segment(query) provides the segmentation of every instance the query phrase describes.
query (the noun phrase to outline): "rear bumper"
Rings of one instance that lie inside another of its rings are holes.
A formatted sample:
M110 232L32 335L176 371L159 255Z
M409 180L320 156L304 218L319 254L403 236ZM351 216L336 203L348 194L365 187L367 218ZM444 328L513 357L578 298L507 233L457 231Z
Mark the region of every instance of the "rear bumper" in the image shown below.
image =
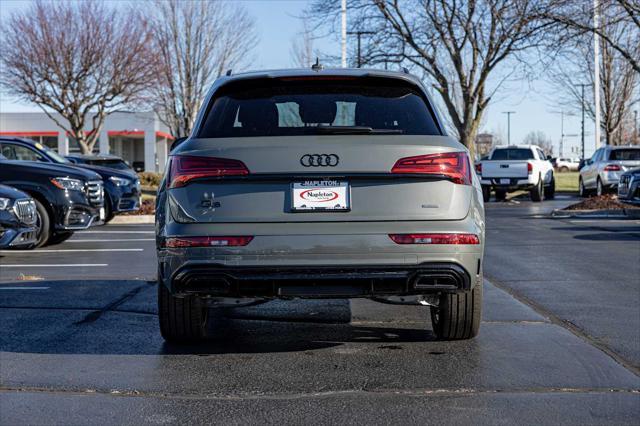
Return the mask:
M532 177L524 178L516 177L518 178L506 177L501 178L481 178L481 184L485 186L491 186L497 188L508 190L523 189L529 189L535 186L538 182Z
M333 298L368 297L398 295L417 295L441 292L453 292L471 289L471 278L463 267L454 263L426 263L413 266L369 266L293 267L238 267L215 265L186 265L175 272L171 279L173 292L179 294L197 294L201 296L243 298Z

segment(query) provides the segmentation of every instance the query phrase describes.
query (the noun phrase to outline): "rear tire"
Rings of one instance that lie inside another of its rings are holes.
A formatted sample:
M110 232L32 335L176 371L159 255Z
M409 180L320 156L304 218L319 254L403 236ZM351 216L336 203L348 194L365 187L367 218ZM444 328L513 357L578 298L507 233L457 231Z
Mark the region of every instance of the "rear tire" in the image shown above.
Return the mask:
M481 320L482 300L482 284L478 283L472 290L459 293L447 293L440 295L439 307L431 307L431 319L434 333L439 340L461 340L473 338L478 334Z
M538 182L535 187L530 190L530 196L531 200L535 202L539 202L543 201L544 197L543 182L541 175L539 178Z
M552 174L551 182L548 186L544 188L544 197L547 199L554 199L555 197L555 192L556 188L555 181L555 176Z
M36 207L37 220L36 223L37 229L36 234L37 240L33 247L37 248L46 245L49 240L51 236L51 220L48 211L40 201L34 198L34 200Z
M569 168L565 166L563 166L558 170L561 172L569 172Z
M495 193L496 202L497 201L503 201L506 199L507 191L503 190L497 190L496 188Z
M582 178L580 176L579 181L579 195L581 198L585 198L588 196L588 192L584 185Z
M482 189L483 199L485 203L490 201L491 191L491 187L487 185L482 185Z
M208 310L200 298L193 296L177 297L171 294L167 288L161 283L158 283L158 311L161 335L167 342L183 344L184 343L196 343L206 339L206 328L208 316Z
M605 195L607 191L606 190L603 185L600 179L601 178L597 178L596 195L599 196Z

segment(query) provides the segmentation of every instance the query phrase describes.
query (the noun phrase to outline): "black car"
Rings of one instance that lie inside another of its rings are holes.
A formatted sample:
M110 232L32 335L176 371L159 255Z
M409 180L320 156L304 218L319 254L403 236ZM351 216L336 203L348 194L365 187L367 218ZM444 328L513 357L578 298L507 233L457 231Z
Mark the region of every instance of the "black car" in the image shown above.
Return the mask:
M79 156L73 156L69 159L61 156L46 146L32 140L16 138L0 138L0 151L7 159L34 161L62 164L91 170L99 174L104 182L105 197L104 204L106 222L110 221L115 214L139 210L141 198L140 182L136 173L117 157Z
M75 154L66 156L64 157L75 164L97 166L134 173L136 171L130 166L120 157L112 155L79 155Z
M104 222L104 191L101 177L92 171L66 165L28 161L8 160L0 154L0 183L12 186L30 195L34 200L36 208L37 247L62 241L69 237L76 230L84 229Z
M27 194L14 188L0 184L0 249L9 248L26 248L35 245L37 238L37 231L36 224L37 220L36 207L34 200Z

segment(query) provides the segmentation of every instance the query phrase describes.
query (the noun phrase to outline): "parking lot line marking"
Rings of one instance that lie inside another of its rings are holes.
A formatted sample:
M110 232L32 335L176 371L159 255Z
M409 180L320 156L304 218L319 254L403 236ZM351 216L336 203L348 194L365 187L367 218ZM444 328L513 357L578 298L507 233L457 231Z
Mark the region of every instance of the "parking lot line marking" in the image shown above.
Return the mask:
M49 287L4 287L0 286L0 290L45 290L51 288Z
M105 267L110 266L107 264L2 264L2 268L15 268L19 267L23 268L36 267Z
M33 253L49 253L72 252L139 252L145 250L141 248L124 248L120 249L112 248L106 248L104 249L52 249L32 250L26 251L4 250L0 250L0 254L21 254L21 255Z
M114 231L97 231L91 230L93 231L81 231L78 233L85 234L155 234L155 231Z
M101 242L127 242L132 241L130 242L151 241L155 241L155 238L142 238L136 239L138 238L126 239L128 238L119 239L71 239L66 241L66 243L78 243Z

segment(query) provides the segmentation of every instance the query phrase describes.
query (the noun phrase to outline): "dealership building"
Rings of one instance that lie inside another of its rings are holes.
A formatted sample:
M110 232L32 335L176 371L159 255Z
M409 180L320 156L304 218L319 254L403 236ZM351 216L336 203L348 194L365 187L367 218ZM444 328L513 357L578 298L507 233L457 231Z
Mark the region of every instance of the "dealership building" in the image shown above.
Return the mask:
M112 154L122 158L137 169L163 173L169 149L173 139L166 126L160 122L154 112L115 112L106 117L104 127L94 148L95 154ZM35 140L55 150L62 155L80 153L80 149L76 141L71 137L43 112L26 112L22 113L0 112L0 136L10 136L27 138ZM66 122L60 115L54 114L55 118L61 122Z

